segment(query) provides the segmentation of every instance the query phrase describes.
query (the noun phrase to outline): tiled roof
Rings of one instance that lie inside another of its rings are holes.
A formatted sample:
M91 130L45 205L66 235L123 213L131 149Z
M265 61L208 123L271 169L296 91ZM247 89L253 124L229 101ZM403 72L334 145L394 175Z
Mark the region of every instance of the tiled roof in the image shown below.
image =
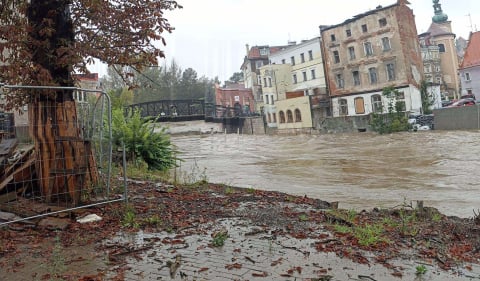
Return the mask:
M271 46L265 45L267 46L253 46L249 51L248 55L248 59L257 59L264 58L264 59L268 58L268 55L261 55L260 53L260 49L267 48L265 49L269 49L269 53L272 54L273 54L284 49L289 46Z
M463 61L460 68L465 68L477 66L480 66L480 32L475 32L470 34L470 37L469 42L466 49Z

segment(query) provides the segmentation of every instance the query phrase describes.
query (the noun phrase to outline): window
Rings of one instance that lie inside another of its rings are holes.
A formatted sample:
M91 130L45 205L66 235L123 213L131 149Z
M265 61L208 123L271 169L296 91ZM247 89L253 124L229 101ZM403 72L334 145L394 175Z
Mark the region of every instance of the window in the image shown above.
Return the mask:
M373 48L371 42L364 42L364 47L365 55L368 56L372 56L373 54Z
M264 82L264 87L267 87L267 78L265 77L263 78Z
M387 51L391 49L391 46L390 41L388 37L383 37L382 40L383 51Z
M387 21L386 18L383 18L379 19L379 26L382 27L386 26L387 25Z
M349 29L346 30L346 35L347 37L351 37L351 30Z
M406 111L405 96L403 92L397 92L396 94L396 98L395 109L397 112L401 112Z
M262 77L261 76L257 76L257 85L261 85L262 83Z
M256 61L256 67L257 69L263 66L263 61Z
M276 123L277 123L276 113L273 113L273 122Z
M295 58L293 55L291 58L291 62L292 66L295 65Z
M295 122L301 122L302 120L301 115L301 111L299 109L295 109Z
M439 51L440 53L444 53L445 51L445 45L443 44L439 44L438 47L439 47Z
M331 40L332 42L336 41L336 39L335 34L331 34Z
M355 51L354 47L352 46L350 47L348 47L348 49L350 60L354 60L356 58Z
M376 68L372 67L373 68L369 68L368 71L369 71L370 83L373 84L377 83L377 75Z
M265 103L268 104L269 104L269 96L267 95L265 95Z
M301 63L304 63L305 62L305 58L304 53L301 53L300 55L301 59Z
M296 84L297 84L297 75L295 74L293 74L292 78L293 76L293 83Z
M354 84L356 86L360 85L360 76L359 71L354 71L352 72Z
M285 113L282 111L280 111L279 114L280 119L280 123L285 123Z
M355 113L358 114L364 114L365 112L364 101L363 97L358 97L354 99L355 109Z
M348 104L346 99L339 99L339 115L343 116L348 115Z
M309 59L310 61L313 60L313 51L311 50L308 51Z
M343 75L339 73L335 75L335 78L337 85L338 88L344 88L344 82Z
M336 63L340 63L340 59L339 52L337 51L333 51L334 61Z
M386 65L387 73L387 77L388 81L392 81L396 79L395 74L395 64L393 63L389 63Z
M440 68L441 70L440 65L435 65L435 70L436 72L440 72Z
M271 115L272 114L268 113L268 123L272 123Z
M312 80L316 79L316 76L315 69L311 69L311 78Z
M303 77L303 81L307 81L307 72L305 71L302 72Z
M260 55L263 56L267 56L269 54L269 50L266 48L261 48L260 51Z
M286 64L286 60L284 59L281 60L282 64Z
M381 95L377 94L371 97L372 105L372 111L375 113L381 113L383 112L383 108L382 99Z
M274 99L274 95L271 95L270 100L271 100L271 104L274 105L275 103Z
M471 81L470 73L466 72L465 75L465 80L467 81Z
M270 77L268 77L268 87L272 87L272 78Z
M291 110L287 110L287 123L293 123L293 115Z
M368 32L368 29L366 24L364 24L360 27L362 28L362 32L364 33Z
M424 72L427 73L431 73L432 72L431 69L431 65L429 64L425 64L424 67Z

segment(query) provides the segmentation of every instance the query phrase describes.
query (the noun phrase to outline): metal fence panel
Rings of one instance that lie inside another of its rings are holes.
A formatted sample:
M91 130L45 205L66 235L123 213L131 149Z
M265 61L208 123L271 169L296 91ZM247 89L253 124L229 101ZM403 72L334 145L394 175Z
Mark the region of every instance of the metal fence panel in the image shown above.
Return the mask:
M7 221L0 221L0 226L12 223L98 205L121 201L126 201L127 195L126 179L120 180L112 178L112 114L110 98L106 93L100 90L84 89L73 87L25 86L0 84L3 94L8 95L22 94L33 100L33 96L42 91L53 91L58 94L63 92L73 94L74 100L73 104L77 113L75 118L66 121L62 120L63 124L55 124L54 120L61 120L44 116L45 120L40 121L38 126L30 119L29 124L13 128L2 128L8 124L0 122L0 132L8 132L0 135L2 139L0 143L0 211L22 214ZM43 167L38 156L43 151L35 151L42 145L55 147L54 159L49 159L51 164L66 162L75 163L74 167L70 169L63 167L50 167L50 172L44 178L38 177L39 171ZM87 174L96 174L95 184L83 181L76 181L73 190L58 185L59 182L66 185L71 182L74 176L85 180ZM42 130L41 126L51 126L54 137L34 140L33 135L36 130ZM63 108L57 108L59 103L51 102L44 105L45 112L57 112ZM61 126L76 130L73 136L63 136L58 134ZM64 144L80 143L73 148L81 150L73 152ZM24 114L31 114L33 110L22 108ZM72 195L79 195L79 202L75 201ZM46 192L38 186L47 187L50 192ZM95 171L85 170L93 166ZM42 181L46 181L50 184L44 185ZM47 108L49 105L56 108ZM127 165L123 163L124 170ZM94 152L89 155L88 151ZM2 113L7 115L12 113Z

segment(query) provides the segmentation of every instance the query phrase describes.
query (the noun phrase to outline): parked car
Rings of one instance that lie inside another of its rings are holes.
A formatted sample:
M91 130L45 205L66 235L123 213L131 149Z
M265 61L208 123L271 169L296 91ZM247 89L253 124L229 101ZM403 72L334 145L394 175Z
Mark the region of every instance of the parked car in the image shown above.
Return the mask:
M465 99L460 99L454 102L450 105L447 107L455 107L468 106L475 105L476 103L475 99L471 98L463 98Z

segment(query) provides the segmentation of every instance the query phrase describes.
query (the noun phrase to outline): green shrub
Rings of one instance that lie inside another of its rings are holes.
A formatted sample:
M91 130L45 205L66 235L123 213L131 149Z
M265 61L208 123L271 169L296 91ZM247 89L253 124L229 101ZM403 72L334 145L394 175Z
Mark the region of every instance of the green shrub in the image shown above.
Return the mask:
M177 152L170 140L169 136L165 132L165 127L158 131L154 131L155 127L152 120L147 121L142 118L139 111L129 112L126 118L122 109L114 109L112 112L112 131L113 143L117 151L122 149L124 142L127 157L127 161L132 162L136 164L143 161L147 164L149 170L156 170L165 171L176 166L176 161L179 160L176 156Z

